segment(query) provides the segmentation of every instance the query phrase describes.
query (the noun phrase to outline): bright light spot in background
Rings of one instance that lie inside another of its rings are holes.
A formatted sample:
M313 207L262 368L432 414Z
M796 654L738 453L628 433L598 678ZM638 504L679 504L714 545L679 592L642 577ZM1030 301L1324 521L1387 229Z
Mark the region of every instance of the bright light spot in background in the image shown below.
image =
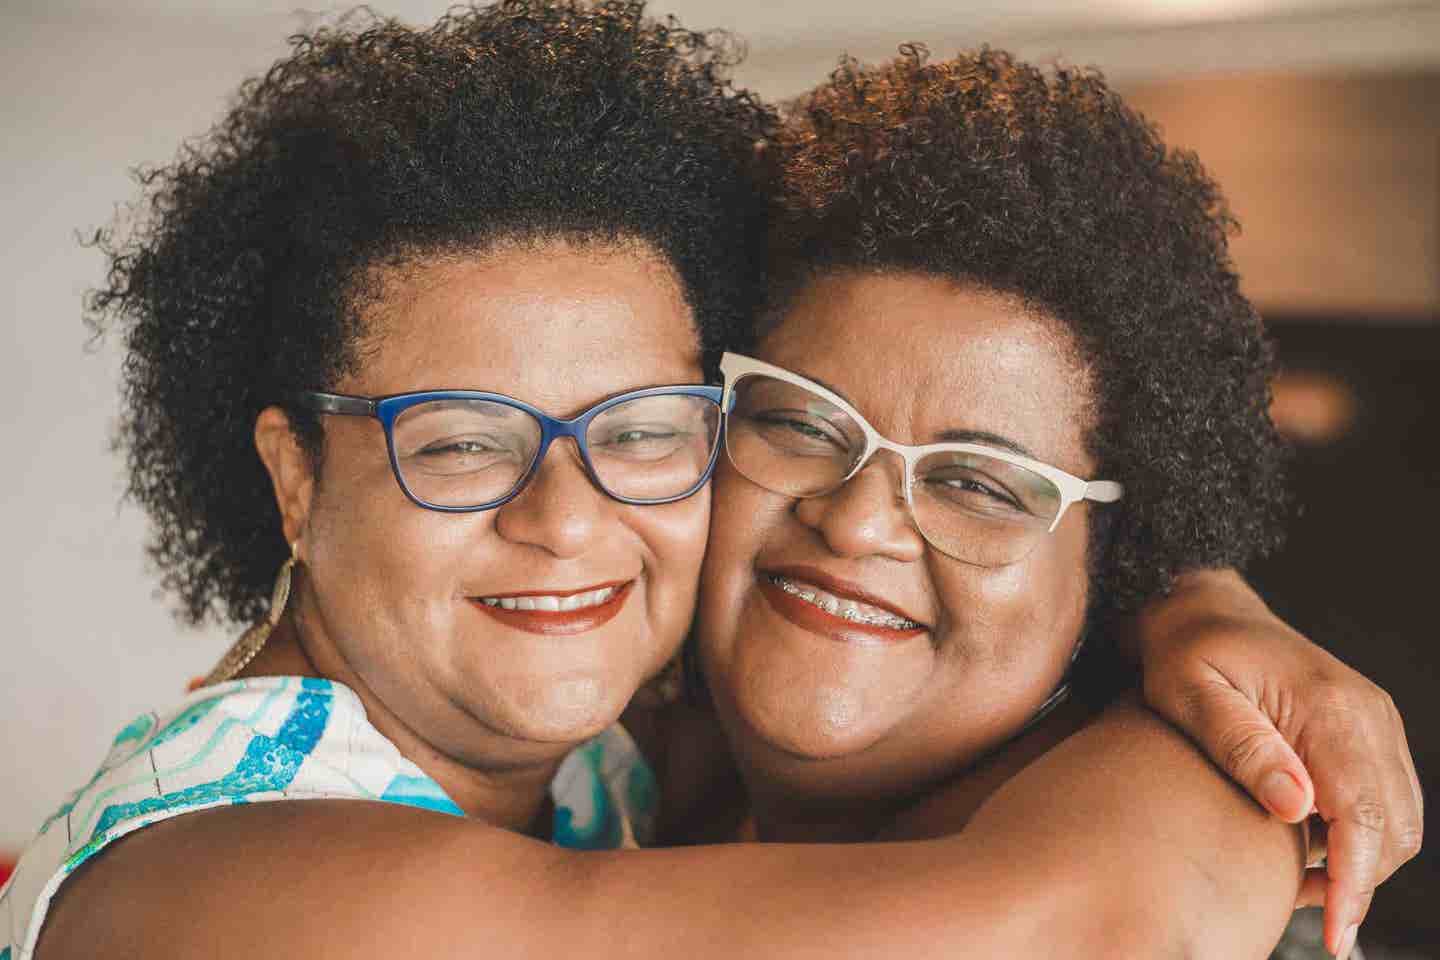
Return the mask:
M1092 9L1098 9L1118 23L1128 21L1138 24L1156 25L1282 18L1335 12L1337 8L1353 11L1376 10L1404 5L1398 0L1349 0L1342 4L1330 4L1307 0L1103 0L1098 4L1085 4Z
M1280 432L1290 441L1303 446L1324 446L1337 442L1349 433L1356 421L1359 405L1355 390L1332 375L1311 371L1296 371L1280 374L1272 384L1271 416Z
M1129 12L1138 19L1161 21L1192 20L1219 20L1245 18L1291 11L1305 7L1303 3L1276 3L1271 0L1152 0L1147 2L1130 5Z

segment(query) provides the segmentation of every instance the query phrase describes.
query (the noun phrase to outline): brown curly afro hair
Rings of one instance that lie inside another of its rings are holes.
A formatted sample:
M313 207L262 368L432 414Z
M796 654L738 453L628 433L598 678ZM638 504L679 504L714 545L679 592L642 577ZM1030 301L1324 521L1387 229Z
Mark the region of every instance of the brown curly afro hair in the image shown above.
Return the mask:
M151 553L185 618L253 621L263 613L274 573L288 553L267 475L253 448L252 426L263 407L280 403L310 451L319 450L319 421L285 399L296 388L323 389L355 366L368 268L456 250L482 251L496 242L556 237L643 242L669 261L693 310L707 370L763 297L766 199L757 171L755 145L773 133L774 114L726 79L737 55L731 39L645 18L640 2L507 1L490 7L458 9L423 31L363 13L293 39L290 55L241 87L234 105L207 136L186 145L172 163L140 174L144 190L135 228L98 235L110 263L107 284L90 295L89 321L97 330L121 329L126 348L119 444L128 457L129 493L153 518Z
M936 63L919 47L906 47L895 61L872 70L846 60L825 84L794 104L778 150L783 170L773 216L777 285L768 316L778 318L789 296L818 274L849 270L912 271L1013 295L1067 327L1096 388L1097 417L1089 442L1101 476L1123 482L1123 501L1092 511L1092 628L1168 589L1177 573L1191 567L1236 566L1277 546L1285 504L1282 446L1267 413L1272 353L1254 309L1240 292L1226 243L1234 222L1215 183L1190 153L1165 148L1152 124L1130 109L1095 71L1036 68L990 48Z

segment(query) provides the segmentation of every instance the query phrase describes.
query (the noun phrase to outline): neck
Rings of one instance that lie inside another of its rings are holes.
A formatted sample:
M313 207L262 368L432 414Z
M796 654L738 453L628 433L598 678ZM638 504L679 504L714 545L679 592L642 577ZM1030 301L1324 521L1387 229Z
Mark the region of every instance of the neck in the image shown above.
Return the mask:
M957 757L953 767L886 779L867 780L854 769L843 769L844 761L802 761L780 756L753 745L737 750L741 772L750 791L757 835L761 840L793 842L839 842L930 839L960 832L990 796L1014 775L1093 719L1094 708L1074 700L1061 703L1020 733L973 757Z
M539 750L526 748L516 752L523 756L501 756L506 750L484 751L494 756L467 756L462 760L440 748L394 713L331 644L315 639L313 632L296 629L293 612L282 619L261 652L239 676L297 675L324 678L348 687L362 702L368 721L409 760L435 781L468 816L502 828L539 837L549 837L551 808L548 788L562 759L573 744L543 744Z
M848 812L831 809L818 809L800 804L778 805L762 805L757 802L753 811L756 839L768 843L852 843L873 841L882 830L890 818L890 813L863 808Z
M763 842L824 843L868 842L875 839L910 801L911 797L900 792L856 794L829 789L823 779L804 776L777 778L745 766L742 760L741 768L749 793L757 838Z

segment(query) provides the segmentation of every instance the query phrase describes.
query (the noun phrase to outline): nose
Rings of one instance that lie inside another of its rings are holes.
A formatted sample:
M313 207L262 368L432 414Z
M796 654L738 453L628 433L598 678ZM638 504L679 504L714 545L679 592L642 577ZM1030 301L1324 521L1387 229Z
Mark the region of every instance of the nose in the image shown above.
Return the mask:
M572 559L582 555L601 537L615 503L595 486L585 469L571 438L559 438L550 448L525 487L514 499L498 508L495 523L497 532L508 541L536 546L561 559Z
M923 555L925 543L912 521L903 493L904 473L903 460L892 452L882 450L842 486L826 495L801 500L794 506L797 518L820 535L832 552L843 557L881 556L904 562L918 561ZM883 463L881 457L890 454Z

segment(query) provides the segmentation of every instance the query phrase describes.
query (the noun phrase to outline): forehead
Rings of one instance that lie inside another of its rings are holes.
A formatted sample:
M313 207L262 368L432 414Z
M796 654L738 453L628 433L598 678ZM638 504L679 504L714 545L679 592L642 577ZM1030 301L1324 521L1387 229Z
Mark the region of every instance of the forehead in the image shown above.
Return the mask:
M582 245L558 241L494 250L479 256L449 256L382 270L373 277L374 296L360 309L366 329L359 368L343 388L371 395L440 388L477 389L510 394L560 415L615 393L656 384L695 381L699 376L700 347L692 314L672 269L643 245Z
M1092 423L1092 392L1074 343L1058 321L1025 306L1015 298L923 274L854 272L822 276L802 290L760 344L760 358L835 386L880 432L903 442L926 443L945 430L979 430L1006 437L1056 466L1073 470L1090 466L1083 440Z

